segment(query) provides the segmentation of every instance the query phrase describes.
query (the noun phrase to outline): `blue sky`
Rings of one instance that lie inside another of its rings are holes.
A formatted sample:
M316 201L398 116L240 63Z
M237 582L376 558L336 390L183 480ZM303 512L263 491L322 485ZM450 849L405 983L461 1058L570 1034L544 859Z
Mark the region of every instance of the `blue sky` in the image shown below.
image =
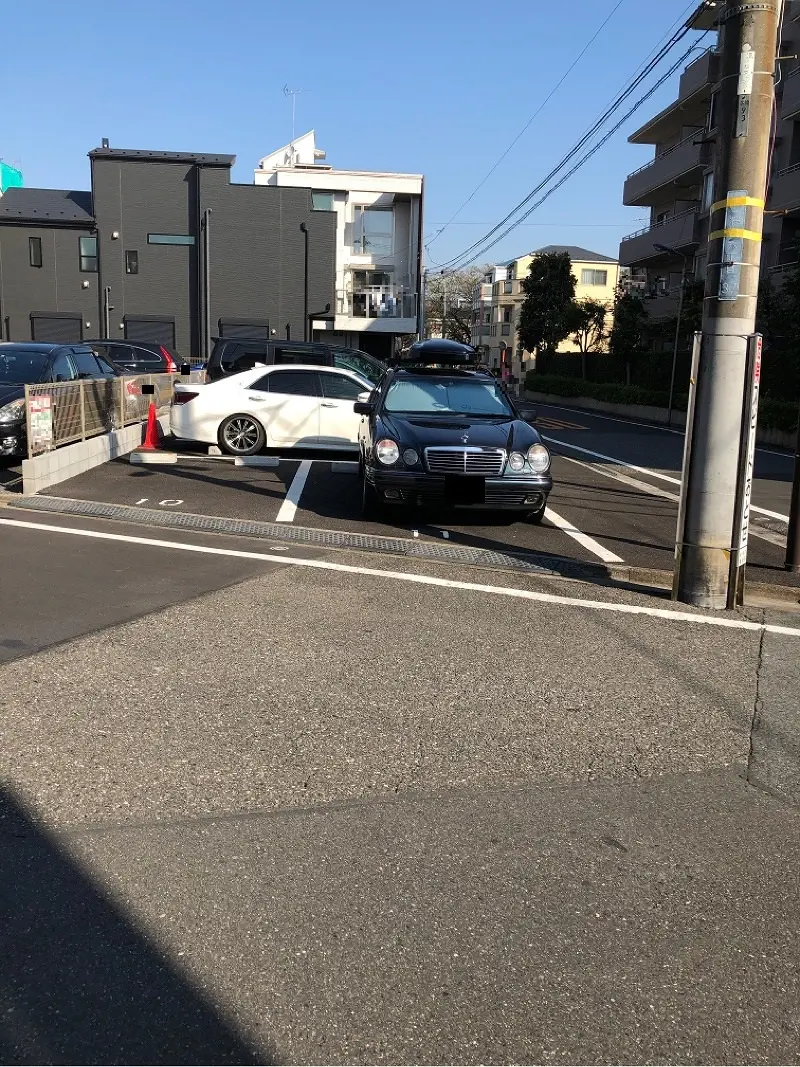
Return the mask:
M504 3L404 0L403 4L294 2L275 0L101 2L86 0L79 6L43 0L8 5L3 17L4 56L0 158L21 163L27 186L89 188L87 151L107 136L114 147L235 153L234 181L249 183L258 158L291 139L291 105L282 92L284 85L305 90L297 96L297 133L313 127L331 165L344 168L419 172L426 175L426 234L429 238L453 215L520 130L615 5L616 0L508 0ZM460 253L508 213L584 132L671 26L693 7L684 0L625 0L573 73L461 214L430 246L430 264ZM653 149L626 144L626 134L668 102L677 90L677 73L601 151L518 229L482 259L503 260L549 243L577 244L614 256L621 236L642 226L643 211L621 206L623 177L646 161Z

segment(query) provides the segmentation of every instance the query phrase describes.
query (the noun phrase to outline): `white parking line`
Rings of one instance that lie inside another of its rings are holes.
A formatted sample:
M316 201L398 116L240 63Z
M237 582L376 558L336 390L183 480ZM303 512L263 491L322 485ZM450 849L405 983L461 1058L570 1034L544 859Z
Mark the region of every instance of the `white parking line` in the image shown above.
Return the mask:
M571 523L549 507L545 509L545 518L589 551L600 558L605 563L620 563L624 562L621 558L603 546L590 536L581 532Z
M677 503L679 499L679 495L633 478L616 471L605 469L601 465L587 463L570 456L563 455L561 458L565 460L602 476L630 486L649 495L664 498ZM750 522L749 531L752 536L773 544L780 548L786 548L786 538L780 534Z
M630 463L619 458L601 453L547 436L543 434L542 438L550 443L586 454L610 462L614 463L644 475L652 477L680 486L682 480L657 471ZM751 510L756 512L788 523L789 516L756 506L751 503Z
M757 632L767 632L800 638L800 628L761 623L714 614L696 614L684 611L640 605L587 600L514 587L494 586L423 575L349 565L314 559L282 556L112 533L0 518L0 524L39 531L127 543L131 543L186 552L249 559L319 570L495 595L560 606L623 614L648 616L674 622L683 622Z
M289 489L276 518L275 522L293 522L296 512L311 466L312 460L302 460L290 485Z

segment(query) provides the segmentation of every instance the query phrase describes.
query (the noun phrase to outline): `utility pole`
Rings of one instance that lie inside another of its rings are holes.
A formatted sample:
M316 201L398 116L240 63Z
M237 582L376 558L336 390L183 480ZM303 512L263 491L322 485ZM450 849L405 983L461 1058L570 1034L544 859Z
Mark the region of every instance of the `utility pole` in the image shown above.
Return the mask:
M730 556L734 538L734 519L749 335L754 334L770 136L779 0L755 2L728 1L720 18L723 48L714 183L717 200L711 207L702 332L690 455L685 475L685 518L676 551L676 595L681 602L720 610L726 606Z
M442 310L441 333L443 340L446 336L445 331L445 324L447 312L447 283L445 271L441 271L442 279Z

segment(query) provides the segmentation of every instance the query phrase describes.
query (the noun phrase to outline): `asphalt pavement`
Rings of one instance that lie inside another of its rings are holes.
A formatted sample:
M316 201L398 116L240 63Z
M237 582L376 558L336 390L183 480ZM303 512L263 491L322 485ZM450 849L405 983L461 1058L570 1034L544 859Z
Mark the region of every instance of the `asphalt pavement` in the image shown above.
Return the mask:
M541 404L538 408L538 425L553 453L554 488L544 523L535 527L510 514L450 513L387 508L377 521L365 521L361 516L359 483L353 455L276 454L264 458L275 466L257 468L235 466L231 458L209 456L205 449L179 448L179 463L165 466L133 466L123 458L51 488L49 496L168 512L293 524L303 528L439 541L493 551L531 554L669 573L673 567L683 436L665 429ZM751 582L800 587L800 577L788 574L783 567L793 458L774 450L757 450L747 574Z
M0 512L7 567L0 588L0 887L0 1062L11 1064L74 1063L800 1063L798 907L800 903L799 615L787 608L712 614L637 592L502 567L469 568L455 559L342 549L323 531L364 529L351 513L356 477L331 459L311 463L292 500L302 458L256 470L202 456L162 469L112 463L56 488L64 500L124 502L138 522L32 510L8 495ZM608 474L558 454L561 499L551 503L573 532L553 524L385 524L376 531L428 546L477 542L598 559L590 543L627 559L668 524L671 501L618 479L619 475L671 492L671 483L624 467L620 444L560 426L587 450L616 456ZM209 532L208 524L162 525L151 517L194 513L269 521L272 529L317 529L316 540ZM759 487L761 506L782 504Z
M769 788L786 788L777 751L794 691L800 625L796 615L750 611L733 619L678 610L639 595L518 574L486 574L470 585L460 568L341 552L279 552L260 543L6 510L0 516L2 535L25 535L13 547L21 582L49 558L31 593L44 591L62 553L98 612L121 580L128 553L153 577L170 575L185 594L171 608L129 603L130 618L4 665L0 760L4 790L0 840L4 913L0 1057L4 1063L434 1063L797 1062L800 1057L796 915L800 899L800 818L797 809L748 784L754 770L778 771ZM207 593L190 583L205 558L261 568ZM7 605L2 584L5 626L36 603ZM71 599L47 601L45 611L71 615Z

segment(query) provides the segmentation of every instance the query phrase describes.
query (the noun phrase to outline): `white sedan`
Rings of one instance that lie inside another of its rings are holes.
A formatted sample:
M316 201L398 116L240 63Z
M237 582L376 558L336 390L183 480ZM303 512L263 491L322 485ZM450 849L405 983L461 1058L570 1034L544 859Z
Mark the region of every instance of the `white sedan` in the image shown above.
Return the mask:
M218 445L224 452L238 456L253 456L266 446L335 449L357 449L360 418L353 410L354 403L361 395L372 391L373 385L354 371L320 366L282 364L271 366L262 366L206 384L176 384L170 412L170 430L176 438Z

